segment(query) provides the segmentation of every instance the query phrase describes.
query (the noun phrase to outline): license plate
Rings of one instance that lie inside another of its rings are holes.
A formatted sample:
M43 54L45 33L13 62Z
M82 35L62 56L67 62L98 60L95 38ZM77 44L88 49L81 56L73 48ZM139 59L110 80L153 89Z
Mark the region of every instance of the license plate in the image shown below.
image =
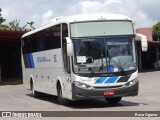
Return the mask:
M107 96L113 96L114 95L114 91L112 90L108 91L104 91L104 95Z

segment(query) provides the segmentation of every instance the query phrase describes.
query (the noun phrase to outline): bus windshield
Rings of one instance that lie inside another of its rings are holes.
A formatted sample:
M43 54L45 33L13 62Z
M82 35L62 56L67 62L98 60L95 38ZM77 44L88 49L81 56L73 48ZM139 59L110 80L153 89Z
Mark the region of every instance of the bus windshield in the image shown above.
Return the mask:
M71 37L83 37L100 36L105 36L122 35L133 35L134 33L132 23L131 21L99 21L95 22L95 21L93 22L86 22L72 23L71 26Z
M137 69L136 57L135 48L134 38L132 37L113 37L111 38L81 38L71 39L73 40L74 50L74 72L77 73L88 73L90 72L101 73L116 72L133 70Z

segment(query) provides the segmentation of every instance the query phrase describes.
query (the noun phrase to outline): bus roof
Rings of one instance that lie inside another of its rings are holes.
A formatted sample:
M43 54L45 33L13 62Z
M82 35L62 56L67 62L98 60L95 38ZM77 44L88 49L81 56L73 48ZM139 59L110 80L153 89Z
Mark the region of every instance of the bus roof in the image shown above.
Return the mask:
M66 23L77 22L90 21L105 20L131 20L130 18L124 15L116 14L81 14L79 15L67 16L54 18L53 20L49 21L38 28L27 33L22 36L22 38L26 36L30 35L37 32L50 27L61 23Z

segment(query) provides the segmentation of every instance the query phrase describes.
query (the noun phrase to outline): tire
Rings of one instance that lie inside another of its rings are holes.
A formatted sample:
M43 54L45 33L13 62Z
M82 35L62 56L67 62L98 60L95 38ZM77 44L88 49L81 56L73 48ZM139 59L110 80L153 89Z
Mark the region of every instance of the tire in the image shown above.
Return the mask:
M31 87L32 95L35 99L36 98L40 97L40 93L36 91L35 92L33 81L31 83Z
M62 93L62 89L60 83L59 83L57 87L57 92L58 102L62 105L66 105L68 102L68 100L64 99Z
M122 97L117 97L113 98L105 98L106 101L112 104L113 104L117 103L121 101Z

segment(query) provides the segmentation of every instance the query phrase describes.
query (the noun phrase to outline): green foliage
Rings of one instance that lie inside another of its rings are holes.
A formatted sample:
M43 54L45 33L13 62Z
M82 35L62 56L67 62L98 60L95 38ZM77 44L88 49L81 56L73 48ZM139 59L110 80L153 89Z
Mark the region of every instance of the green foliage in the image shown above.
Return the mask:
M2 17L0 17L0 26L4 21L5 23L5 19Z
M0 24L0 29L1 27L5 28L9 28L9 26L4 24Z
M9 26L5 24L1 24L6 21L5 20L3 17L0 17L0 27L7 28L9 28Z
M160 20L158 23L153 26L153 30L152 35L154 40L160 40Z
M5 20L2 16L1 18L1 13L0 14L0 26L2 26L2 23L6 21ZM0 13L2 10L0 7L0 9Z
M20 22L20 20L16 20L18 19L14 20L11 22L9 22L9 27L12 28L20 28L19 24Z

